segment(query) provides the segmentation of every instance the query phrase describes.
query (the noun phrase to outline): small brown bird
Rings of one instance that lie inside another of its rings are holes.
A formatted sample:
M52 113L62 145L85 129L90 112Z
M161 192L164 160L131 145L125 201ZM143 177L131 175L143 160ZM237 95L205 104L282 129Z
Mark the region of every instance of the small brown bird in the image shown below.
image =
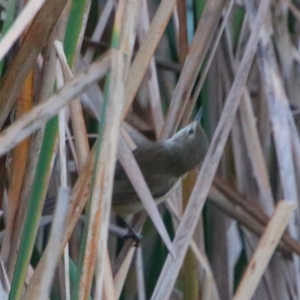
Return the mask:
M178 184L181 178L188 172L201 164L208 149L208 139L202 127L201 128L199 117L194 122L177 132L174 136L167 140L155 142L149 145L142 146L133 151L133 153L153 197L157 204L165 200ZM112 209L118 214L122 216L139 212L144 209L143 205L140 200L119 161L116 164L112 203Z
M188 172L201 164L208 149L208 139L203 129L200 124L200 115L196 120L178 132L168 140L154 142L138 147L133 153L139 166L152 195L156 203L158 204L165 200L176 187L179 183L181 178ZM115 171L114 183L112 201L112 209L121 216L124 216L142 211L144 207L134 189L124 170L119 161L117 161ZM43 214L52 214L55 206L55 201L48 199L45 204Z

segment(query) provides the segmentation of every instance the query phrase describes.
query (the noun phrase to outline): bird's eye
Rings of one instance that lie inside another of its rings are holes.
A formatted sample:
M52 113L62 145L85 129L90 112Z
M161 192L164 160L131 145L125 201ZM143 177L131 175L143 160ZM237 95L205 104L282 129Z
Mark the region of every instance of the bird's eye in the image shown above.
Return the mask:
M190 128L188 131L189 136L190 135L193 135L195 131L194 132L194 128Z

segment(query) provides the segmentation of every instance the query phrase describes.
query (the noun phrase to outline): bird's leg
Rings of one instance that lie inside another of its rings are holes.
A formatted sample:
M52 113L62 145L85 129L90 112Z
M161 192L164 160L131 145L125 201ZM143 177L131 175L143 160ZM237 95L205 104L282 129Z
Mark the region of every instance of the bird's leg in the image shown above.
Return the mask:
M134 245L135 247L139 247L141 242L142 236L133 229L131 225L127 223L127 221L123 218L121 216L120 220L121 219L127 228L128 230L128 234L123 237L126 238L130 238L134 240Z

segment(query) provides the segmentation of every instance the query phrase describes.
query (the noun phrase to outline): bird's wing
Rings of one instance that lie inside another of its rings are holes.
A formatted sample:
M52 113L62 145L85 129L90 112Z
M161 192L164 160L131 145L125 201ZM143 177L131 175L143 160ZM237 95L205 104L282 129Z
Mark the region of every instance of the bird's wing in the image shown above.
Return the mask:
M134 201L138 201L138 197L133 187L124 170L119 161L117 161L115 169L115 173L113 191L113 198L112 200L113 204L124 204L127 202Z
M138 201L139 199L133 187L124 170L119 162L117 162L115 172L115 176L113 192L113 203L123 202L130 201ZM169 192L179 179L177 177L173 177L169 175L165 176L159 172L155 175L151 174L150 178L146 175L145 179L148 186L154 199L159 198L163 196Z
M149 180L147 180L148 185L151 191L153 198L156 199L160 198L164 196L169 193L170 189L171 190L178 180L178 178L177 177L173 177L169 175L165 176L162 176L162 174L156 174L158 175L153 177Z

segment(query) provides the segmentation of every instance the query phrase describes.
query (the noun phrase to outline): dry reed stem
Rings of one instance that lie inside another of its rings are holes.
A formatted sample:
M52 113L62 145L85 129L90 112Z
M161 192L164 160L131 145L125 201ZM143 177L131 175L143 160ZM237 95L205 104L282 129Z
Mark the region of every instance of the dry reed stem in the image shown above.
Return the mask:
M269 221L269 217L260 209L252 205L253 201L250 201L245 195L241 194L237 191L232 188L222 180L216 177L214 180L214 184L219 191L231 202L236 206L238 206L244 210L248 214L253 218L258 221L261 225L266 226ZM282 240L286 247L300 256L300 245L295 239L291 237L289 233L285 232L283 235Z
M104 265L105 269L105 274L103 288L103 299L105 300L109 300L118 299L117 297L116 299L114 283L110 261L109 253L108 253L107 249L106 249ZM99 286L98 282L97 284L96 282L96 286ZM94 299L100 299L98 298L94 297L96 298ZM99 296L99 291L98 294Z
M182 67L188 54L189 45L188 44L187 23L187 17L186 0L179 0L177 4L178 17L179 21L178 45L179 53L179 62Z
M67 216L66 227L61 245L60 246L60 253L62 254L69 240L75 226L86 203L88 197L91 184L91 178L94 165L94 161L95 157L93 148L86 166L83 171L78 178L71 195L70 200L68 215ZM43 269L46 262L46 258L49 254L47 253L52 250L46 247L41 257L29 284L26 291L29 295L33 295L35 287L38 283ZM55 262L53 260L53 264L57 264L59 260Z
M205 7L195 33L193 41L190 47L189 53L182 69L180 77L175 89L165 122L160 139L165 139L173 135L176 130L181 118L195 82L209 47L213 34L216 29L226 1L218 0L213 0L206 3Z
M230 217L239 222L239 224L243 226L251 232L259 237L264 233L265 226L263 225L240 207L235 205L225 196L219 190L212 186L209 193L209 200L221 210L227 214ZM281 242L280 240L278 247L278 250L283 252L283 254L288 255L294 252L292 248L288 244L283 242L283 237ZM296 241L293 242L297 245ZM297 251L299 251L298 246Z
M201 253L204 252L200 250L194 239L192 239L190 245L190 247L194 254L196 259L201 266L204 270L205 274L204 279L200 278L201 282L203 281L201 291L202 289L202 297L203 299L218 300L220 299L218 291L212 270L209 262L205 254ZM173 219L175 222L175 226L177 227L181 220L181 217L178 210L175 206L171 201L168 201L167 206L169 210L174 218Z
M284 231L290 220L296 205L282 201L278 203L273 215L270 220L256 250L252 257L250 262L240 283L236 293L233 299L236 300L244 300L251 299L260 280L267 266Z
M59 193L62 188L68 188L67 171L67 164L66 131L67 126L66 113L66 107L59 111L58 119L59 125L59 153L60 175L60 184ZM70 284L69 271L70 267L69 260L69 249L68 244L64 250L62 266L61 270L64 271L63 278L63 284L65 299L68 300L70 299ZM66 80L63 75L63 71L58 61L57 61L56 65L58 74L57 75L57 84L58 88L61 88ZM57 258L53 257L52 261L56 261L59 257L60 253L58 253ZM65 201L69 204L69 191L68 193L68 197ZM57 245L57 251L59 251L59 246L61 241L59 241ZM67 213L66 209L65 220ZM63 235L60 239L62 240Z
M208 57L203 70L201 70L200 78L198 83L197 84L191 100L189 100L185 108L185 109L182 122L184 126L188 124L190 122L191 114L196 102L199 97L200 92L202 88L208 72L209 70L217 49L219 45L220 40L222 36L229 17L231 13L234 4L234 0L230 0L226 7L226 11L222 19L222 23L218 29L218 31L217 35L209 52Z
M115 23L120 23L116 26L120 31L120 38L118 48L126 57L125 62L125 68L124 72L125 76L125 80L126 80L132 57L135 43L138 24L139 16L139 12L141 4L139 0L129 0L125 2L120 20L118 20L116 15Z
M58 116L58 137L59 145L58 143L59 151L59 156L60 176L60 186L63 187L67 187L67 162L66 149L67 151L66 144L66 109L65 107L59 111ZM63 73L61 67L58 61L56 62L57 70L57 78L56 82L57 82L58 89L63 87L65 80L64 82Z
M70 271L70 265L69 254L70 256L69 249L69 245L68 243L65 247L63 255L63 262L62 260L63 266L63 288L62 286L64 297L65 295L65 300L70 300L71 298L71 292L70 275L69 277ZM59 253L58 258L60 255Z
M87 135L81 104L79 99L74 99L70 104L69 109L70 107L70 112L71 116L72 126L75 142L76 150L79 172L81 172L88 158L89 152L90 152L89 147ZM58 41L55 41L54 44L61 66L64 77L65 82L67 82L74 78L74 77L68 65L66 57L64 52L62 43Z
M137 276L137 291L138 299L141 300L146 300L145 282L144 275L144 265L143 261L142 248L140 247L138 247L136 251L136 255L135 268Z
M103 94L99 86L100 85L94 84L85 91L86 92L81 95L81 103L84 109L87 113L89 115L93 117L99 121L101 112L102 111L103 101ZM84 62L82 57L79 57L79 59L77 63L77 66L76 71L79 72L85 69L86 69L87 65Z
M7 196L9 201L8 204L8 209L6 219L5 234L1 249L1 255L4 262L7 263L9 256L13 233L14 228L16 220L17 211L20 204L21 198L22 185L24 180L24 176L26 171L27 160L29 148L29 139L25 139L23 142L13 149L12 153L11 164L11 168L9 182L9 186ZM33 87L34 73L32 69L28 75L21 90L21 93L18 97L16 103L16 117L17 119L26 113L32 108L33 104Z
M269 180L269 178L265 161L257 130L255 117L251 103L249 92L245 90L243 98L241 102L240 109L242 124L242 128L245 139L246 146L248 150L248 154L250 158L253 168L257 184L259 188L259 196L260 204L264 211L267 215L271 215L272 210L274 210L274 201Z
M192 241L190 245L191 248L197 260L198 260L205 272L205 278L203 283L202 298L202 299L207 300L220 300L220 298L216 284L212 270L206 255L201 252L194 241Z
M91 183L92 172L95 162L95 149L92 149L90 154L89 159L83 171L79 176L73 188L71 195L71 199L69 207L68 218L66 225L67 228L64 237L61 250L62 251L67 243L80 216L83 209L86 204L89 194Z
M47 44L44 51L43 59L43 63L41 71L41 79L39 83L39 86L37 90L36 103L40 103L48 99L52 94L54 89L54 85L56 77L56 63L57 57L54 45L54 41L58 40L62 41L64 38L71 4L67 2L56 25L54 27L48 39Z
M82 205L84 205L87 198L81 196L86 193L90 186L89 186L91 170L92 166L90 166L84 173L85 177L81 177L77 186L77 189L75 187L75 193L71 195L74 195L76 199L76 192L77 192L81 193L79 195L80 199L77 198L77 200L82 200ZM61 250L62 252L68 240L76 222L82 210L83 206L79 209L76 205L77 203L75 200L75 207L70 206L71 214L71 218L69 213L68 218L68 225L71 221L71 226L67 226L66 232L64 236L63 244L64 246ZM32 281L31 282L30 288L28 288L28 291L34 287L40 275L40 270L43 269L43 265L45 264L45 257L47 254L47 251L50 251L50 250L45 251L45 256L42 257L41 261L39 265L39 269L34 273L34 277ZM110 56L106 56L104 66L105 64L107 69L108 69L110 60ZM81 190L77 190L81 187L80 183L83 181L86 189ZM74 201L74 197L72 198Z
M150 61L149 68L145 75L145 79L147 84L150 101L151 112L156 138L158 138L161 132L163 125L163 115L161 103L161 98L158 81L157 73L157 69L155 63L154 57L152 57ZM148 5L146 0L143 0L142 3L140 18L139 20L138 37L139 42L142 44L146 34L149 29L150 24L149 23L149 14L147 5Z
M37 14L46 1L44 0L35 0L33 1L29 1L27 5L24 8L11 26L7 33L4 35L0 43L0 60L2 60L7 52L10 50L15 42L21 35Z
M121 122L122 100L120 104L120 99L123 99L123 89L124 71L125 63L122 52L118 50L112 49L111 54L112 58L111 63L109 98L106 114L105 124L101 149L98 144L99 151L96 155L93 176L93 186L91 194L88 219L86 245L84 251L82 270L79 286L79 299L88 299L93 278L96 259L97 257L97 269L96 276L97 280L96 293L96 298L102 296L102 285L104 274L104 263L108 231L109 219L113 186L113 179L116 156L118 134Z
M117 272L114 277L114 283L116 299L119 299L125 282L131 263L136 249L135 247L130 247L128 251L126 256L124 258L123 262Z
M47 252L46 263L40 277L39 284L35 286L34 293L31 295L25 294L22 299L26 300L33 299L31 300L45 299L48 297L51 285L52 280L55 272L56 266L53 262L58 260L60 256L60 251L59 246L61 242L63 235L63 229L65 224L69 201L69 189L66 187L61 187L59 190L56 208L53 219L50 237L47 245L52 251Z
M20 204L17 210L17 217L14 224L12 240L11 242L13 249L18 249L20 241L25 216L24 212L27 208L30 193L33 182L41 145L42 144L43 130L41 130L31 137L30 142L26 168L26 175L24 179L22 190L20 194ZM48 44L45 50L41 79L36 98L37 103L39 103L51 96L53 92L54 83L56 75L56 54L52 42L57 38L63 38L66 24L66 19L68 16L69 5L66 5L57 23L49 37ZM17 251L10 251L8 262L7 271L10 278L12 277L17 257Z
M176 0L163 0L160 4L152 21L148 32L143 43L139 49L133 62L129 70L125 84L125 100L123 111L123 118L125 118L127 112L136 94L141 83L148 68L150 62L154 54L154 52L163 34L176 4Z
M106 3L105 7L102 12L91 38L91 41L97 42L102 39L101 38L110 16L113 10L115 4L115 0L111 0ZM88 47L83 57L84 62L88 65L92 62L95 52L96 48L94 47Z
M256 293L258 294L262 294L262 298L265 299L265 298L276 299L277 296L276 291L278 291L277 286L273 286L272 283L273 280L271 272L267 269L262 278L261 282L262 283L258 285ZM259 240L253 237L253 235L247 231L242 230L245 238L247 248L244 249L247 251L248 261L250 261L250 259L255 251L257 247ZM281 282L283 280L283 276L281 276L278 278ZM282 290L286 293L287 288L282 288ZM286 297L281 298L281 297L278 298L282 299L286 299ZM275 276L277 276L276 271L278 270L275 270ZM270 262L270 270L271 268L271 264L272 262ZM276 258L274 254L274 261ZM284 275L287 277L285 273ZM232 295L233 299L234 295Z
M131 249L134 245L134 241L132 240L127 240L124 244L124 245L116 259L114 263L113 272L115 277L121 268L123 268L124 262L126 265L127 256L128 256ZM138 233L140 232L147 218L147 216L146 212L141 212L143 213L136 214L133 218L133 220L131 224L133 230Z
M77 154L75 148L74 140L71 133L69 126L67 126L66 129L66 138L68 142L70 149L71 154L74 160L74 163L76 171L78 172L78 163ZM95 139L97 137L96 135Z
M0 156L6 153L21 141L35 131L40 128L61 109L73 99L95 82L102 78L107 72L109 67L110 57L111 56L107 55L102 59L92 64L85 72L81 73L68 83L60 90L48 99L48 100L32 109L29 113L25 115L6 129L0 134Z
M273 132L280 181L284 199L289 202L296 204L298 209L289 225L290 234L294 237L299 239L299 229L298 225L299 219L299 208L293 152L299 154L300 150L299 135L294 135L293 138L298 142L292 142L292 135L293 127L295 127L285 88L281 76L278 63L276 59L275 51L268 28L264 25L260 34L260 39L257 51L257 62L264 85L264 91L266 95ZM294 281L296 285L296 289L299 294L300 288L299 257L293 256L293 267L290 266L290 272L294 272ZM245 3L251 29L253 30L253 20L256 10L255 4L252 0Z
M110 96L115 97L116 105L119 105L118 110L121 113L124 102L124 82L131 61L136 35L139 8L140 6L140 2L136 0L130 0L126 2L119 2L117 7L114 25L115 30L120 32L119 40L117 45L114 45L114 40L111 46L119 48L120 58L115 63L115 74L110 79ZM113 289L114 291L111 267L109 261L105 262L105 266L103 268L103 259L105 259L103 252L103 243L106 238L107 241L107 233L109 224L110 208L106 210L106 215L102 214L105 218L107 228L101 231L97 254L96 276L95 297L96 299L101 298L102 292L102 284L103 276L105 281L105 283L110 285L110 300L113 295ZM104 277L104 268L110 272ZM117 143L119 131L116 135L116 147L118 147ZM115 162L112 167L112 174L114 174ZM119 84L119 95L117 90ZM118 128L120 128L121 123L120 121ZM109 255L106 255L106 259L108 259ZM109 280L107 280L107 276L110 276ZM121 61L121 56L124 61ZM111 204L111 198L109 200ZM118 99L119 103L117 104Z
M202 287L200 285L205 282L206 275L204 276L200 273L196 258L192 251L188 250L185 257L182 267L182 276L183 286L182 288L183 298L190 299L197 299L200 291L202 291ZM191 170L187 175L181 182L181 189L178 189L178 192L173 195L173 199L169 199L168 203L173 202L177 212L181 215L186 207L192 190L196 181L197 175L196 170ZM194 237L197 237L197 244L203 251L204 241L204 236L202 235L202 231L203 227L202 218L200 218L194 233ZM175 233L179 223L178 221L176 225L174 218L173 217L173 224Z
M297 202L297 193L295 181L294 165L292 155L290 128L288 122L289 118L288 115L291 115L288 102L283 83L280 76L278 65L276 61L274 49L266 26L264 25L261 32L257 55L258 62L258 66L265 84L264 87L267 98L273 130L280 176L283 190L284 198L288 201L295 203ZM253 31L253 22L256 10L254 6L254 2L247 1L246 6L247 14L248 14L251 28Z
M268 9L269 1L260 1L260 6L255 21L255 28L252 32L246 46L245 52L240 64L233 84L226 101L225 106L207 154L205 158L194 188L191 195L190 199L175 236L173 243L176 250L177 260L174 260L169 254L165 263L152 296L152 299L165 299L170 296L189 244L201 213L202 209L219 162L227 139L231 128L234 121L234 117L248 76L259 38L259 33L264 21L264 18Z
M2 260L0 256L0 259L0 295L0 299L7 300L9 295L10 286L10 282L7 274L6 269L4 266L3 260Z
M52 229L49 241L46 248L50 249L45 257L45 263L40 273L37 283L34 287L34 291L31 296L31 289L29 288L24 292L23 298L25 299L38 298L49 299L48 296L53 276L55 271L56 264L51 263L60 257L59 246L63 237L63 229L67 213L69 200L69 190L67 187L66 152L65 133L65 109L62 109L59 113L59 144L60 166L60 177L61 187L58 193L58 199L56 208L54 213ZM63 86L64 81L60 67L57 61L56 65L57 69L57 86L59 87ZM25 283L30 286L29 283L30 283L34 273L33 269L29 266L26 277ZM61 206L61 209L57 208Z
M76 223L87 200L88 195L91 183L91 177L92 171L94 164L95 155L92 149L89 159L85 168L83 172L79 177L75 186L72 193L70 207L68 215L67 227L61 247L62 252L69 239ZM40 271L45 263L45 257L47 253L45 251L38 265L32 281L31 282L31 290L36 283L39 277Z
M15 101L16 97L19 93L22 86L29 72L36 61L38 55L47 42L50 34L58 19L67 1L65 0L52 0L46 2L40 10L33 21L21 45L19 50L11 64L9 69L2 80L0 92L0 127L1 129Z

